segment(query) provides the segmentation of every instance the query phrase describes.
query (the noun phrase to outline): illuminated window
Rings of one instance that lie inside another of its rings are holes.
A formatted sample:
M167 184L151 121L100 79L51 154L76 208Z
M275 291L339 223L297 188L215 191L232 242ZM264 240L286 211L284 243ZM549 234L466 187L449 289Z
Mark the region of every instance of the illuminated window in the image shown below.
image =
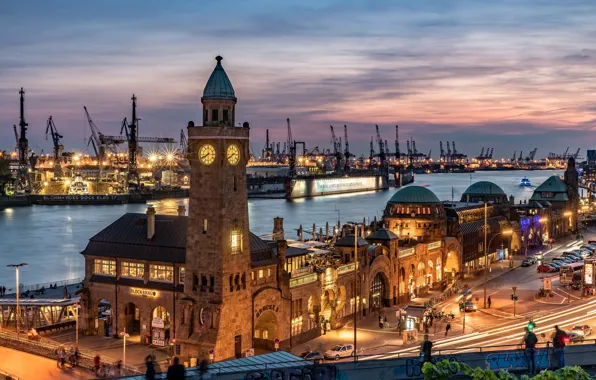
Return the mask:
M258 278L261 279L263 278L264 274L263 270L259 270L258 273Z
M251 272L251 278L254 282L255 276L255 272L253 272L255 271Z
M144 264L142 263L128 262L122 262L121 265L121 276L137 278L141 278L141 280L144 276Z
M185 267L180 267L179 270L179 284L184 284L185 280Z
M94 273L97 274L110 275L115 276L116 274L116 262L117 261L96 259L94 262Z
M158 265L150 265L150 279L153 280L159 281L174 282L174 272L172 266Z
M267 277L271 277L271 270L269 267L267 270Z
M238 230L233 230L230 235L231 251L232 254L240 254L242 251L242 235L240 231Z
M268 339L268 330L263 330L262 333L262 339Z
M208 223L207 219L205 218L203 221L203 234L206 234L207 233Z

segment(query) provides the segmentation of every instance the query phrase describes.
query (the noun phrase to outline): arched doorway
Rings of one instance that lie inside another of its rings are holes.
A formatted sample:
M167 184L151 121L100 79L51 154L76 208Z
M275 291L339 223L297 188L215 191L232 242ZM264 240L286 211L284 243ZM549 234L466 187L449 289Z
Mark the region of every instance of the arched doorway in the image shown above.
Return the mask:
M372 311L378 310L384 307L389 306L389 302L387 294L388 288L387 280L385 276L382 272L378 272L374 277L370 287L369 294L369 304Z
M445 264L444 271L446 280L451 283L451 282L455 281L456 275L458 271L459 266L459 262L456 251L449 251L447 254L447 258Z
M435 274L437 283L442 281L442 263L440 255L436 260L436 269Z
M109 337L114 333L112 328L113 324L113 319L111 305L109 301L105 299L101 299L98 303L98 313L97 326L97 334L101 336Z
M170 315L166 308L162 306L158 306L153 309L152 313L151 326L151 344L155 346L165 347L169 344L170 334Z
M433 269L434 265L432 261L433 260L428 260L427 267L427 273L426 278L427 276L426 284L427 286L431 286L433 282Z
M425 267L425 263L422 261L420 262L419 262L417 267L418 271L416 281L416 285L418 288L423 287L426 285Z
M139 309L134 303L130 302L125 305L124 312L124 327L126 328L126 332L131 336L140 334L140 314Z
M321 300L321 305L322 305L320 318L322 323L329 323L332 328L334 326L335 318L335 294L332 289L327 289L323 294Z
M321 306L319 297L314 295L309 297L308 303L309 323L309 330L318 326L320 321L319 317L321 312Z
M345 287L346 286L340 286L338 290L338 293L336 302L336 306L335 308L338 314L338 318L344 317L346 315L351 314L352 310L347 310L345 309L347 304L346 302L347 298L347 291Z
M254 336L254 348L272 352L275 348L274 345L274 341L278 338L277 334L277 319L275 313L270 310L266 310L258 318L255 325Z

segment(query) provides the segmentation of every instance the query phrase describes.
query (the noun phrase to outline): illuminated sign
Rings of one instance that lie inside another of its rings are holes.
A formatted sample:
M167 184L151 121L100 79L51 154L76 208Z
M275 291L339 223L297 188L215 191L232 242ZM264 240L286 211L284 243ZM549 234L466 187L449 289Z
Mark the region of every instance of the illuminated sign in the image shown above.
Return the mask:
M377 177L371 177L351 178L326 179L318 179L314 181L314 187L315 193L325 193L346 191L374 189L377 187Z
M279 311L279 307L275 305L271 304L272 305L266 305L260 308L256 313L256 318L258 319L264 311L270 310L274 312L278 312Z
M411 255L415 254L415 249L413 248L410 248L406 249L400 249L399 252L399 258L402 258L407 257Z
M589 263L585 263L584 270L584 281L586 285L592 285L593 283L593 263L591 262Z
M441 247L441 241L437 241L437 242L430 243L427 245L427 249L429 250L436 249Z
M159 292L155 290L147 289L134 288L130 288L130 294L133 295L147 297L157 297L159 296Z

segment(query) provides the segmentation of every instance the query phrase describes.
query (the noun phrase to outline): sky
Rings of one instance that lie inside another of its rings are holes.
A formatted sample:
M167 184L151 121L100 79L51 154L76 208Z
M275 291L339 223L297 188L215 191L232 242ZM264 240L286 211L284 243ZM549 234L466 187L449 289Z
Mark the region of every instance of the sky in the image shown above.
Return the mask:
M420 0L338 0L238 0L230 1L134 0L118 1L22 0L3 2L0 15L0 149L14 149L13 124L18 124L20 86L26 90L26 117L29 124L30 146L37 151L51 152L51 140L45 140L46 119L51 115L68 150L84 151L90 133L83 109L84 104L103 134L119 135L121 119L130 115L131 95L137 95L141 135L177 138L190 120L201 120L201 93L219 54L238 98L236 120L251 123L251 149L258 155L263 147L267 128L273 141L286 141L286 118L291 118L294 139L306 141L308 147L330 147L330 124L343 133L343 124L348 125L350 148L358 154L367 154L376 123L394 151L395 125L399 123L401 148L411 136L421 152L439 156L439 140L456 142L457 150L475 157L483 147L493 147L496 157L511 157L514 151L538 149L537 157L566 150L596 148L596 0Z

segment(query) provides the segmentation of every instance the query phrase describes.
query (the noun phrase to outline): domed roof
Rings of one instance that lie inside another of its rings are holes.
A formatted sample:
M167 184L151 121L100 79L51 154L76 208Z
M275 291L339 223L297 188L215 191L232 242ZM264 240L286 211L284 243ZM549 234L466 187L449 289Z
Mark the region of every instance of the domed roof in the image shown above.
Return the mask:
M465 195L469 194L470 195L506 195L504 191L500 187L494 183L487 181L480 181L471 185L467 188L463 194Z
M220 55L215 58L218 62L206 84L204 89L202 99L225 99L236 100L234 89L221 63L223 59Z
M441 203L437 196L430 190L424 187L414 185L405 187L399 190L393 195L389 201L389 203L414 204L436 204Z

